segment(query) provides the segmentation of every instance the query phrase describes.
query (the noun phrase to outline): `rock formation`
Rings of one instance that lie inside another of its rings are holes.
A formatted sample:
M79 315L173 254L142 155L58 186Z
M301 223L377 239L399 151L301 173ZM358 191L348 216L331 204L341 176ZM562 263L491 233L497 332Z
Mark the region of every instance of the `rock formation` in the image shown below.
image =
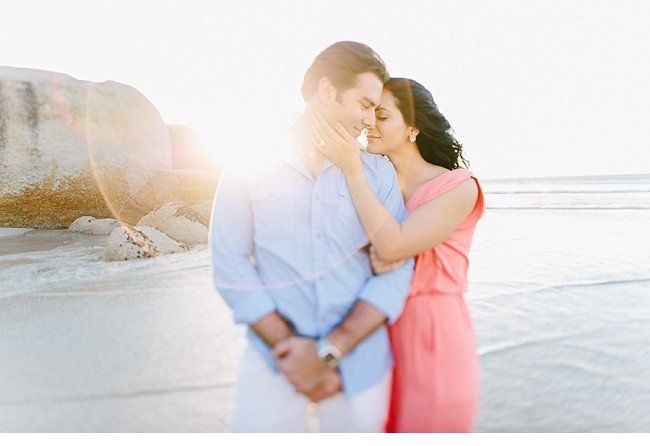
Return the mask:
M98 83L78 80L64 74L0 66L0 227L67 228L71 231L94 235L107 235L106 257L109 261L154 257L163 254L185 251L188 247L207 242L211 209L219 175L219 170L192 130L182 125L165 125L155 107L134 88L111 81Z
M134 197L156 172L171 168L171 142L168 129L157 110L145 97L132 87L110 81L98 83L78 80L64 74L38 70L0 67L0 227L21 227L63 228L79 217L89 215L99 218L114 217L125 204ZM138 218L152 208L142 211Z
M153 227L166 234L170 237L190 247L198 244L207 243L208 239L208 222L200 213L189 207L178 203L167 203L145 216L138 222L137 226L146 226Z
M106 242L105 259L109 261L131 260L141 258L152 258L164 254L170 254L185 251L187 247L154 228L148 227L140 227L120 226L111 232Z
M208 201L212 202L218 182L218 174L212 171L181 169L170 169L157 172L151 176L135 195L126 200L116 212L120 220L134 224L147 213L167 203L174 202L189 206L193 206Z
M93 235L108 235L116 228L121 225L117 220L108 218L104 219L96 219L93 217L87 216L83 216L74 221L69 227L68 230L72 232L83 233Z

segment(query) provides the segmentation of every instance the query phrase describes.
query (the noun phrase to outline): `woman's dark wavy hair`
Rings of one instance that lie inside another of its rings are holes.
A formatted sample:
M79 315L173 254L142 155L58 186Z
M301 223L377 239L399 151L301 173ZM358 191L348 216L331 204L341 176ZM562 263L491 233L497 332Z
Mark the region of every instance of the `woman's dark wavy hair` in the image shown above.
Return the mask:
M416 143L420 153L427 162L452 170L464 167L469 167L469 163L463 156L461 143L455 138L450 124L440 111L431 94L426 88L414 80L405 78L391 78L385 83L384 88L390 91L396 100L396 104L403 116L405 123L418 129L419 133L417 136Z

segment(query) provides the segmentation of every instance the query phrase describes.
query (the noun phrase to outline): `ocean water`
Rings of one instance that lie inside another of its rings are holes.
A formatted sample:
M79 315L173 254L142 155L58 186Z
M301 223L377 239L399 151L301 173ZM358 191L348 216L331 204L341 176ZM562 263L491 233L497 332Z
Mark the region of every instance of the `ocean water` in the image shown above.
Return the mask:
M482 391L478 425L479 431L646 432L650 430L650 241L650 175L485 181L488 210L477 231L471 257L469 292L466 297L478 336L482 375Z
M495 180L482 182L489 207L477 230L471 256L469 291L466 297L478 339L482 389L476 430L482 432L650 432L650 193L650 175ZM210 254L206 246L157 259L112 263L103 262L103 236L90 236L59 231L0 231L0 431L223 431L229 420L241 331L231 323L230 311L210 285Z
M491 209L572 210L650 210L650 175L613 175L607 176L560 177L489 180L485 182L486 191L490 193L489 205Z

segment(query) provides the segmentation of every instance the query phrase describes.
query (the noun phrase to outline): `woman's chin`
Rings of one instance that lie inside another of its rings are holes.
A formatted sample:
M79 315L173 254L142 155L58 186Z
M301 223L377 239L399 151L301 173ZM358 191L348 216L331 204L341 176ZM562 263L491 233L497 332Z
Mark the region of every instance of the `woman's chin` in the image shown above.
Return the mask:
M367 146L367 150L369 153L378 154L383 154L383 152L381 149L381 144L375 141L371 140L369 140Z

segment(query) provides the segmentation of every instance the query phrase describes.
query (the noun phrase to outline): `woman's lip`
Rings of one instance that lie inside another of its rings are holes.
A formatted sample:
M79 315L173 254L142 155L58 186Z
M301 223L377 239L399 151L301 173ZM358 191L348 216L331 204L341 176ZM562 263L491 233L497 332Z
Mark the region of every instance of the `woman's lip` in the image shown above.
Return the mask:
M377 139L381 138L379 136L367 135L367 138L370 139Z

